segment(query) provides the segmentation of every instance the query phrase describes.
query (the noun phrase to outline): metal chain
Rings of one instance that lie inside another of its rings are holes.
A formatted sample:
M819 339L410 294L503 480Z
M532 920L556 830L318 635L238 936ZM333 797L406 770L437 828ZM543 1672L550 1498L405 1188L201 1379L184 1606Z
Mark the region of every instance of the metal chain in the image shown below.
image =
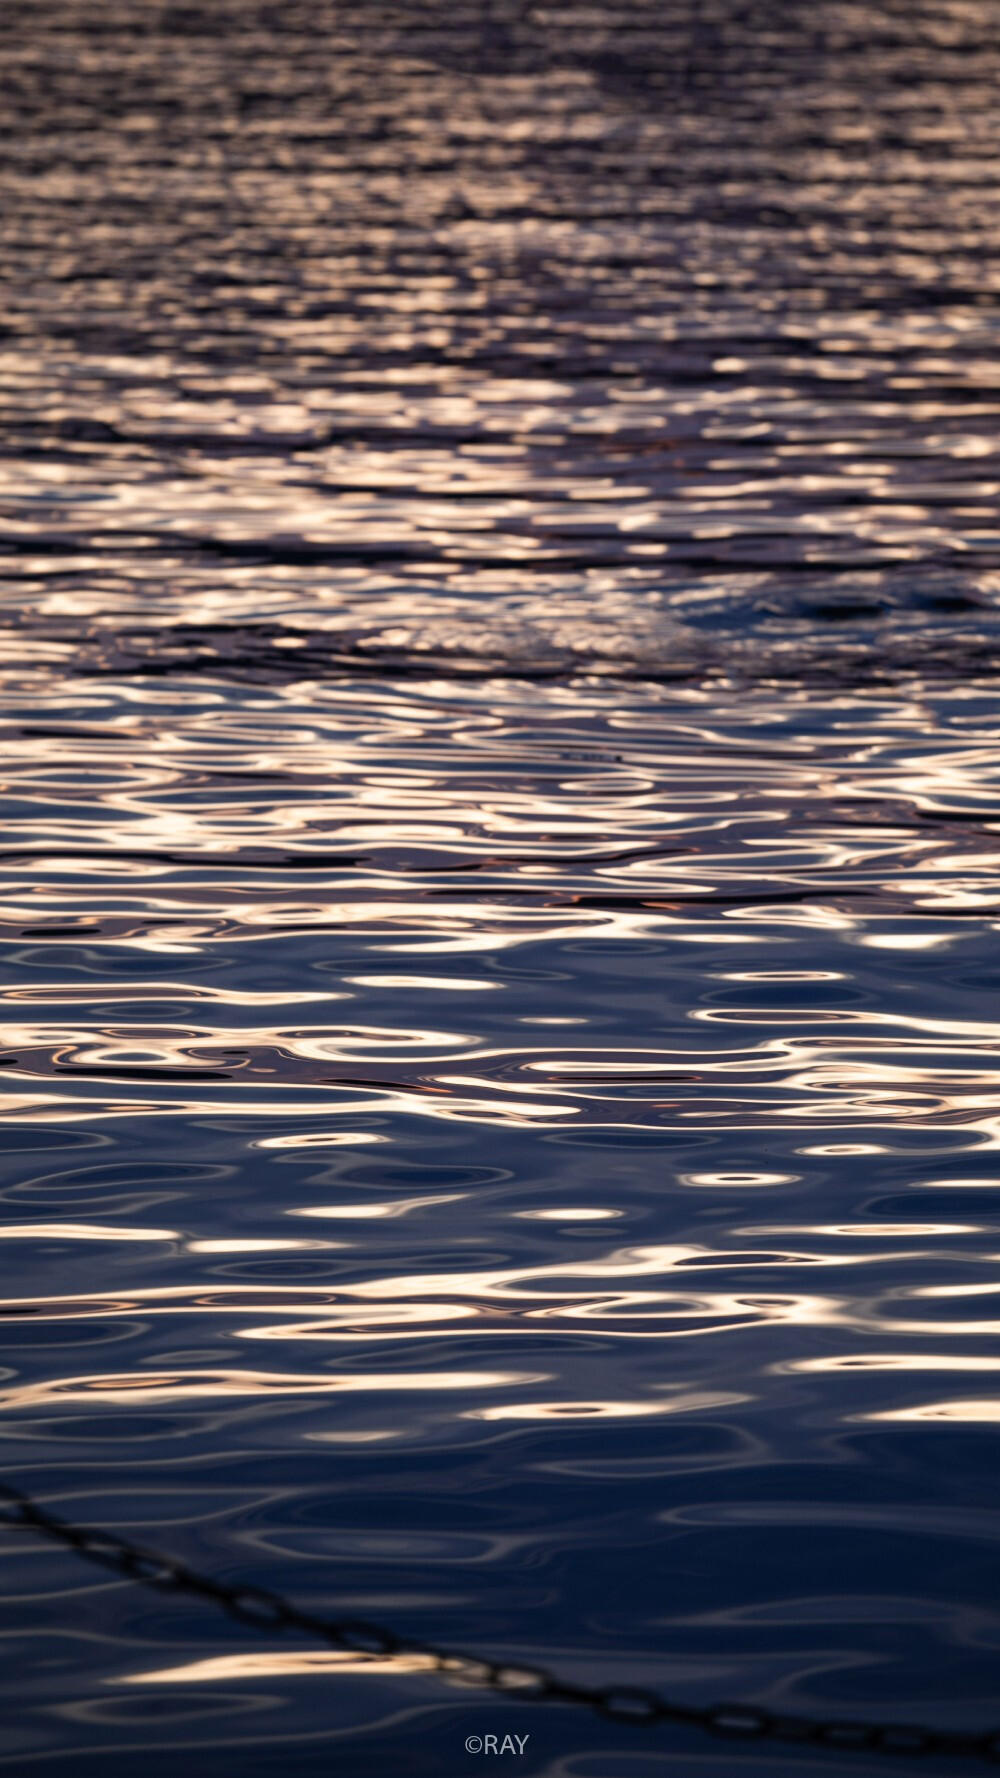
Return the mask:
M919 1726L852 1721L830 1721L775 1713L752 1705L720 1704L699 1707L682 1705L643 1688L577 1686L539 1666L502 1662L436 1646L359 1619L329 1619L310 1612L274 1592L251 1585L229 1585L195 1571L174 1558L135 1545L111 1532L75 1526L57 1517L19 1488L0 1480L0 1523L35 1532L137 1584L204 1598L239 1623L266 1632L296 1631L352 1653L381 1657L405 1654L420 1657L444 1679L514 1695L520 1700L580 1705L615 1723L640 1725L672 1722L700 1729L716 1736L749 1741L772 1740L839 1752L882 1753L916 1757L942 1755L968 1757L1000 1767L1000 1728L976 1734L931 1729Z

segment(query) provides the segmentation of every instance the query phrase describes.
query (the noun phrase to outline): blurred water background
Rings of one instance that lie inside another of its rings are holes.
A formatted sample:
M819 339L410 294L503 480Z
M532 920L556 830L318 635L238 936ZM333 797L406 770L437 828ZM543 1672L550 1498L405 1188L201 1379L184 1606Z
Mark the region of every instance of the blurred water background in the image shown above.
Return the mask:
M2 455L4 1265L0 1469L71 1519L114 1527L206 1569L446 1643L548 1662L575 1679L652 1683L693 1702L736 1696L787 1709L986 1726L997 1701L998 1046L1000 45L992 0L509 0L222 1L8 0L4 23ZM264 1637L5 1533L1 1769L20 1775L443 1778L477 1768L466 1734L529 1732L521 1778L798 1778L883 1764L632 1729L435 1684L406 1662L353 1659Z

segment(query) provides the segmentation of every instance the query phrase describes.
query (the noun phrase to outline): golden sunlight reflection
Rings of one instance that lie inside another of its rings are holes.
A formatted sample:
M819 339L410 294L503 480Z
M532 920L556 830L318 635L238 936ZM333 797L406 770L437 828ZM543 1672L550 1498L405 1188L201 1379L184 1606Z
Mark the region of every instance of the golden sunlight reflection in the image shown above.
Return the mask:
M351 1428L333 1431L329 1430L310 1430L303 1435L305 1442L312 1443L343 1445L365 1445L382 1443L407 1437L413 1429L406 1426L399 1426L392 1428Z
M1000 1397L993 1399L976 1399L968 1400L954 1399L905 1408L886 1410L856 1417L871 1421L890 1422L918 1422L927 1423L950 1422L994 1424L1000 1422Z
M119 1227L102 1224L79 1224L67 1221L54 1221L6 1225L0 1228L0 1240L28 1239L84 1241L140 1242L176 1241L182 1237L174 1230Z
M1000 1371L1000 1357L971 1354L943 1354L937 1353L889 1354L875 1353L833 1355L821 1358L784 1360L771 1367L775 1372L793 1374L822 1374L826 1372L863 1371L899 1371L903 1372L948 1371L966 1372L985 1371Z
M145 1403L175 1403L225 1397L273 1395L278 1396L407 1391L470 1390L505 1387L548 1380L544 1373L510 1372L419 1372L311 1375L243 1370L219 1372L207 1370L182 1373L141 1373L56 1379L51 1382L0 1391L0 1408L9 1409L70 1402L88 1403L131 1404L138 1398Z
M868 1143L825 1143L806 1146L795 1151L804 1155L822 1157L850 1157L883 1154L887 1152L883 1145Z
M370 1131L332 1130L311 1131L305 1130L258 1138L254 1146L263 1149L288 1149L342 1147L354 1148L358 1146L386 1143L390 1138Z
M332 1677L365 1675L397 1677L427 1673L434 1669L436 1663L429 1657L414 1654L372 1655L322 1650L288 1651L250 1650L232 1654L212 1656L171 1666L126 1673L107 1680L106 1684L153 1685L172 1685L213 1684L243 1679L258 1680L263 1677L311 1676Z
M766 1237L778 1235L822 1236L867 1239L899 1238L904 1240L963 1234L979 1234L988 1232L986 1226L977 1224L904 1222L883 1223L873 1222L857 1224L780 1224L744 1227L734 1232L749 1237Z
M679 1182L688 1186L712 1188L753 1188L785 1185L795 1182L801 1175L793 1174L737 1170L722 1172L691 1172L678 1175Z
M518 1220L565 1222L588 1222L618 1218L624 1214L622 1210L610 1208L584 1207L567 1207L541 1208L511 1212Z
M385 974L344 976L344 981L350 985L377 988L381 990L404 990L454 992L487 992L503 989L504 983L479 979L471 979L453 976L407 975L386 973Z
M936 934L907 933L894 933L868 934L859 938L857 942L863 947L897 951L925 951L954 944L960 935L954 933Z
M289 1251L324 1251L342 1247L344 1243L322 1240L301 1240L276 1238L217 1237L190 1240L187 1244L189 1252L207 1254L262 1253Z
M352 1220L393 1219L435 1208L440 1205L461 1202L467 1193L437 1193L433 1195L380 1201L359 1201L353 1204L332 1204L289 1209L285 1215L307 1218Z
M464 1410L462 1418L489 1421L611 1419L627 1419L705 1411L743 1404L753 1398L747 1394L699 1391L677 1396L665 1401L620 1399L515 1403Z

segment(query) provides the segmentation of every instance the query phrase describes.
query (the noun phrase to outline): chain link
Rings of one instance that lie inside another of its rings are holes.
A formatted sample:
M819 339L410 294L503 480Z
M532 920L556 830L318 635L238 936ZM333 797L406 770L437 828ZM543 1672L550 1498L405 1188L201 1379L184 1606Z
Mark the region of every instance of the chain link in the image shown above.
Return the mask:
M700 1707L684 1706L649 1690L612 1685L601 1687L574 1685L542 1667L490 1660L410 1638L360 1619L326 1619L273 1592L250 1585L229 1585L192 1570L178 1560L131 1543L108 1531L77 1527L57 1517L21 1489L0 1480L0 1523L35 1532L139 1585L201 1597L241 1624L266 1632L298 1631L344 1651L377 1657L406 1654L422 1658L428 1670L456 1683L513 1694L523 1701L557 1702L587 1708L613 1723L639 1725L670 1723L698 1728L722 1739L780 1741L836 1752L880 1753L914 1757L938 1755L971 1758L1000 1767L1000 1729L975 1734L887 1723L832 1721L774 1713L751 1705L723 1703Z

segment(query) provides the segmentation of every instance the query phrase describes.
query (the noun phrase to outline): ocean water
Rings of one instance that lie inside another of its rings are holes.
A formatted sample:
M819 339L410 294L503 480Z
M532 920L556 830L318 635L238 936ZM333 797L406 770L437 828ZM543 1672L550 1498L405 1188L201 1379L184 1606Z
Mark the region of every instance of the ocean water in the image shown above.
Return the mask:
M1000 50L991 0L380 3L7 4L0 228L9 280L0 350L0 605L3 708L0 1473L74 1522L111 1528L208 1572L448 1646L549 1665L574 1682L650 1685L693 1705L734 1698L785 1711L985 1730L1000 1713L997 1480L1000 1052L1000 368ZM195 1599L151 1593L15 1529L0 1537L0 1771L81 1778L451 1778L501 1761L526 1778L786 1778L884 1771L885 1760L638 1727L441 1682L409 1657L355 1658L236 1625ZM519 1756L466 1752L485 1734L529 1736ZM902 1778L953 1766L897 1757Z

